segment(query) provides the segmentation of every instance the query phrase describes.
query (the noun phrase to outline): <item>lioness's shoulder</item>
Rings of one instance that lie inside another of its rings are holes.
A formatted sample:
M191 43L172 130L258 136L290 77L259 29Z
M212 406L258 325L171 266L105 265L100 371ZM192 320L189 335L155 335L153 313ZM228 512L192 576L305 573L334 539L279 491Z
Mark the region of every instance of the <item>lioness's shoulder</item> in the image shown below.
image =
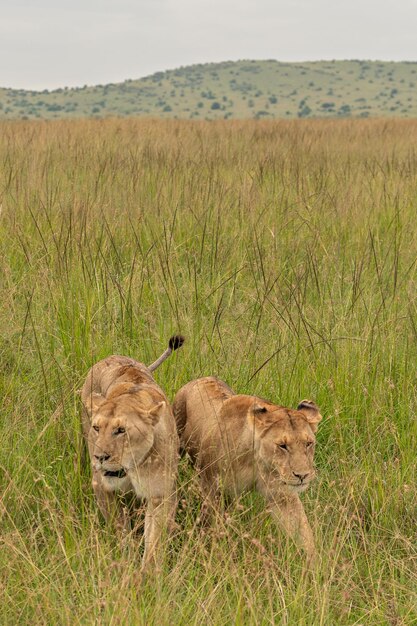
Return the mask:
M234 391L223 381L218 378L214 376L209 376L211 377L206 377L193 381L199 390L204 390L204 393L209 397L215 399L220 399L225 400L235 395Z
M204 403L208 401L224 401L228 398L234 395L233 390L225 383L216 377L212 376L208 377L204 377L190 381L180 388L175 397L174 404L178 405L187 402L187 404L197 401Z

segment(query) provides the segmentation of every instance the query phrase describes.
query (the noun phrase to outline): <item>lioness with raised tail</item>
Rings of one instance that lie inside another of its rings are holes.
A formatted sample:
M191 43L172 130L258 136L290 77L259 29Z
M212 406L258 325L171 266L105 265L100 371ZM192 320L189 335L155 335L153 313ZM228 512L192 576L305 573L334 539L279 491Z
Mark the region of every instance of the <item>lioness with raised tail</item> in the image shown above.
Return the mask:
M288 534L304 548L310 560L315 551L313 535L299 496L308 487L315 475L313 460L317 426L322 418L318 408L312 401L303 400L294 411L255 396L237 395L223 382L215 377L206 377L189 382L178 391L173 403L173 409L180 438L180 447L187 452L199 473L202 489L206 499L214 504L220 484L227 494L236 495L253 487L264 496L270 507L273 517Z
M152 373L173 351L181 346L184 340L182 336L174 336L169 341L169 348L153 363L147 367L133 359L124 356L112 355L96 363L90 370L81 391L83 433L87 441L93 471L92 485L100 509L107 522L113 520L118 528L129 529L130 520L118 501L117 493L134 492L137 498L146 500L147 504L144 533L145 545L142 568L156 564L159 559L157 555L162 536L172 524L176 506L176 485L179 441L171 407L164 393L153 378Z

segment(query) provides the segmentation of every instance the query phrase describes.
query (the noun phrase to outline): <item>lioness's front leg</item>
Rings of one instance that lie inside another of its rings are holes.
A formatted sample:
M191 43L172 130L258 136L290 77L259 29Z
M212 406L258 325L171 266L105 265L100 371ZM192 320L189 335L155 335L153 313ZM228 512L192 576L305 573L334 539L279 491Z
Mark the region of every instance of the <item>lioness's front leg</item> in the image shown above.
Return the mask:
M272 516L290 537L305 550L309 561L313 559L315 555L315 547L313 534L302 504L302 503L297 493L289 493L267 494L267 499L270 505Z
M203 527L207 527L211 526L220 510L220 497L221 497L219 481L219 476L213 468L209 466L199 470L199 483L202 496L202 501L200 513L200 521Z
M161 567L162 557L161 553L162 547L162 540L168 535L174 519L176 506L176 501L175 496L163 497L153 497L148 500L145 518L144 538L145 542L144 554L142 561L142 570L152 569Z
M102 474L99 472L93 471L92 484L93 490L96 497L99 508L107 524L113 524L118 531L126 531L130 529L129 517L127 511L121 507L115 492L106 490L102 483Z

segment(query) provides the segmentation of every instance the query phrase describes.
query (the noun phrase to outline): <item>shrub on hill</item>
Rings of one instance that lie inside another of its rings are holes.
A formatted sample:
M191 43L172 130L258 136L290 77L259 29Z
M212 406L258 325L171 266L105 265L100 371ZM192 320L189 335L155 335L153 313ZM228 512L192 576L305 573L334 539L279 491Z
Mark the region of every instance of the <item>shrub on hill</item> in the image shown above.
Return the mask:
M254 117L256 118L254 119L260 119L264 117L270 116L271 115L268 111L264 110L260 110L258 111L257 111Z
M301 118L307 117L311 114L312 110L308 105L304 105L298 112L298 117Z
M351 109L350 105L346 104L343 104L339 109L337 114L340 116L347 116L351 115Z

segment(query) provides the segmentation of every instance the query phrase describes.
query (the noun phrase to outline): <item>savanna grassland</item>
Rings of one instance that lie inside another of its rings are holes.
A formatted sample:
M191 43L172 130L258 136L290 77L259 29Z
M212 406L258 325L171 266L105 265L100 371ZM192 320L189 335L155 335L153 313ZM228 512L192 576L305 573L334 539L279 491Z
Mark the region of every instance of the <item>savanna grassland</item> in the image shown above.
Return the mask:
M0 137L1 395L2 403L0 461L0 620L2 624L179 624L396 625L417 623L416 361L417 353L416 259L417 121L347 121L213 122L130 120L2 123ZM180 462L178 533L169 541L163 573L139 585L140 537L118 542L100 518L90 487L90 471L80 433L79 398L76 394L91 363L111 353L129 354L148 364L161 353L173 332L183 332L188 342L155 373L171 399L182 384L201 375L216 374L241 393L254 393L294 408L302 398L314 398L323 412L316 455L319 478L302 497L317 540L319 559L314 571L306 572L303 557L273 524L255 494L247 494L221 518L204 534L197 525L199 502L195 480L185 458Z

